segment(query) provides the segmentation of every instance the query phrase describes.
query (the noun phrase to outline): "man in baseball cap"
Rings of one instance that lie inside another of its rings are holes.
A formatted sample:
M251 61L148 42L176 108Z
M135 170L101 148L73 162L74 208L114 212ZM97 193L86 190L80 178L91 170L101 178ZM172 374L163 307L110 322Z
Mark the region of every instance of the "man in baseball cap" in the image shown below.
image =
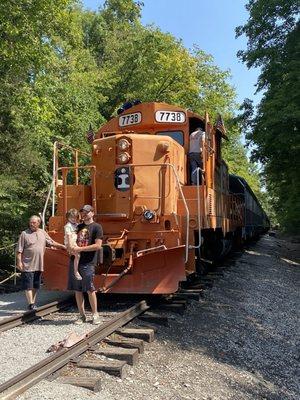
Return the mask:
M94 212L94 208L90 205L84 205L80 210L80 212L83 212L84 211L88 213L89 212Z
M74 261L71 256L70 263L68 285L68 289L75 291L75 296L77 305L80 315L77 321L74 322L77 324L81 324L87 321L87 318L85 312L83 292L87 292L93 316L92 324L99 324L101 321L97 309L97 298L94 284L95 266L97 263L97 254L102 245L103 231L102 226L93 220L94 214L94 208L90 205L84 205L80 210L83 223L79 224L77 229L77 246L72 249L74 251L80 253L80 257L79 261L78 270L83 280L76 279L74 272Z

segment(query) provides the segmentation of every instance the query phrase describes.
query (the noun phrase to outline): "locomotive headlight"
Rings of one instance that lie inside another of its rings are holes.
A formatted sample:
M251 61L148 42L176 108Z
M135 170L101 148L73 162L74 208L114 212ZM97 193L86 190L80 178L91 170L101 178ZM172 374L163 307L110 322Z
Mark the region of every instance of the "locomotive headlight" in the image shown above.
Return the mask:
M145 210L147 211L144 211L143 215L145 219L149 221L153 219L155 215L155 212L150 210Z
M124 164L128 163L129 159L130 161L130 156L127 152L123 152L118 155L117 159L120 164Z
M119 140L118 143L118 148L123 151L128 149L130 146L130 145L129 141L124 138L123 138Z

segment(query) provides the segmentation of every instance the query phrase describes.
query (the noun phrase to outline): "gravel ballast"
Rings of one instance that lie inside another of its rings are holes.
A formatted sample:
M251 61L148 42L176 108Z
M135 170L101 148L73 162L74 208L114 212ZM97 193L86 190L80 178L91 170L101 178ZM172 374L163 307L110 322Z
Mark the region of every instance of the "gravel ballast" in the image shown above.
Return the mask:
M44 380L20 396L19 399L72 399L139 400L145 399L162 400L242 400L246 399L291 400L300 398L299 380L297 372L299 357L297 350L299 331L299 297L298 293L300 270L298 244L266 235L248 249L224 274L205 295L200 302L191 301L184 316L168 313L170 327L159 327L155 342L146 345L145 353L141 355L136 366L129 366L127 376L122 380L97 371L102 381L102 390L98 393L53 381ZM2 333L0 340L1 383L46 357L45 352L50 345L64 338L71 332L81 334L94 328L90 323L78 327L73 324L75 314L69 311L51 316L43 320ZM13 311L14 296L21 301L23 293L0 295L0 304L7 316L10 305ZM90 376L94 376L95 371L89 371Z

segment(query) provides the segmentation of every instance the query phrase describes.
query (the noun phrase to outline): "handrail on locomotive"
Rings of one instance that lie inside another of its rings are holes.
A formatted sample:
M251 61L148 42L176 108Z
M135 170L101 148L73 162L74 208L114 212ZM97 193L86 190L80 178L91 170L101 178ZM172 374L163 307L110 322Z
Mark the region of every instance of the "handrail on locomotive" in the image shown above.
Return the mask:
M53 162L52 183L52 216L54 216L55 212L55 198L56 186L58 178L58 171L59 167L58 162L58 151L63 148L69 149L73 153L74 157L75 177L75 184L78 185L79 180L78 169L75 167L78 167L78 153L83 154L89 157L90 157L90 154L83 151L75 148L66 144L61 143L57 141L55 141L53 145Z
M52 210L51 215L54 216L55 214L55 210L56 188L58 180L58 173L59 169L58 162L58 151L63 148L68 149L73 153L74 157L74 164L75 178L75 182L78 186L79 181L78 168L78 153L83 154L89 157L90 154L81 150L75 148L66 144L56 141L53 144L53 155L52 166L53 164L52 173L52 179L50 184L49 189L43 209L42 213L39 213L42 221L42 226L44 230L46 226L46 220L45 220L48 204L52 193Z
M198 229L198 245L195 246L189 245L189 249L198 249L199 251L199 259L201 256L200 250L202 242L201 229L201 217L200 198L200 184L201 186L200 179L200 173L202 177L202 183L204 179L204 171L202 168L198 167L196 170L197 176L197 209Z

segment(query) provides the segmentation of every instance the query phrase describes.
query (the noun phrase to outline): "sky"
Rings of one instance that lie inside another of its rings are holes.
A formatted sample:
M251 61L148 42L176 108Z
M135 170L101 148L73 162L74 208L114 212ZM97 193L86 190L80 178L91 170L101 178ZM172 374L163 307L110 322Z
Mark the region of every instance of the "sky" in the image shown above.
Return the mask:
M236 54L238 50L246 49L247 41L245 37L235 39L235 29L238 25L242 25L248 20L248 14L245 8L246 0L142 0L144 4L142 11L142 21L143 25L153 24L158 27L164 32L170 33L178 39L182 39L183 43L186 48L190 49L195 45L207 53L212 55L214 59L214 64L223 70L230 70L232 76L230 82L235 88L237 95L237 100L240 104L247 97L253 100L256 105L260 100L261 94L255 95L255 85L259 74L259 70L255 69L248 70L246 66L237 58ZM101 0L83 0L84 7L89 9L96 10L105 2Z

